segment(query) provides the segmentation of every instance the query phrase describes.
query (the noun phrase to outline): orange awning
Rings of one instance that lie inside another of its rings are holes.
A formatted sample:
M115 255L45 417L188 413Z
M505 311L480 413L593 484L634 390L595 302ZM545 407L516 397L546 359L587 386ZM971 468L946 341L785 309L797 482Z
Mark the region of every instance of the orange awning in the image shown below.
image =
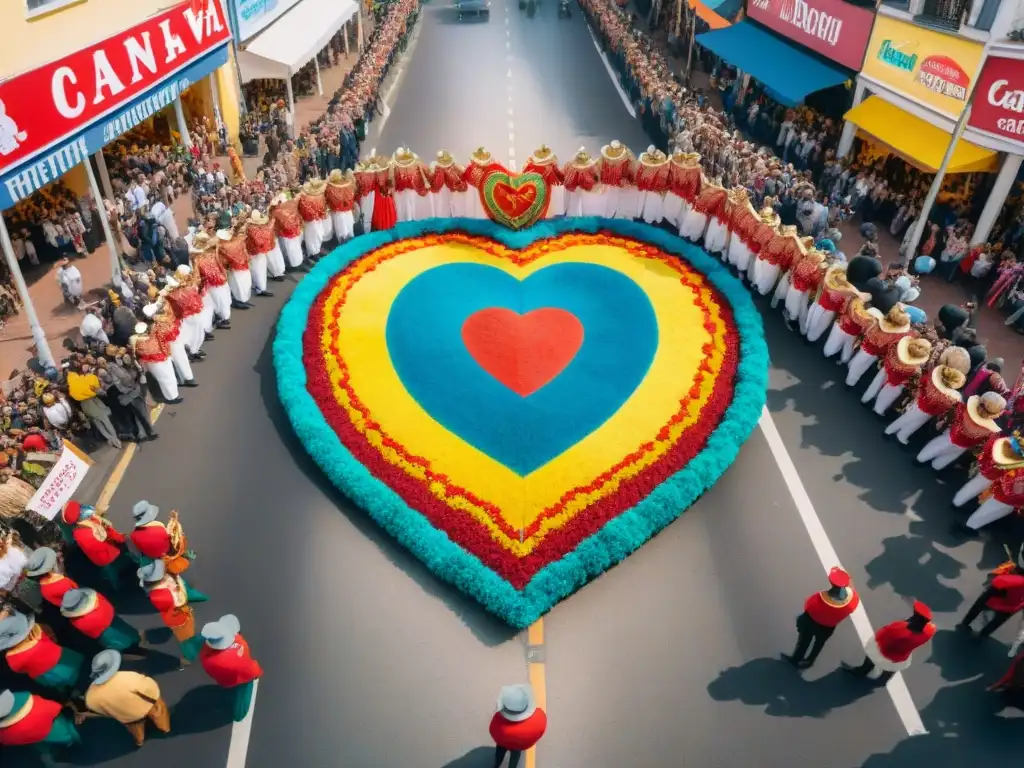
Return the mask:
M697 15L709 25L712 30L718 30L730 26L732 22L721 16L698 0L689 0L689 5L691 9L695 9Z

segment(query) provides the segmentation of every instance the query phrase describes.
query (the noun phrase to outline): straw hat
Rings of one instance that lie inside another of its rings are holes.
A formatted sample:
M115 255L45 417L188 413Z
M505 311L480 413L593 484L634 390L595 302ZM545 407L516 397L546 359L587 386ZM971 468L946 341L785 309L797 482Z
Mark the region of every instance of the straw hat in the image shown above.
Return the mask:
M581 146L574 156L573 163L576 165L587 165L593 162L592 161L591 157L584 147Z
M304 194L311 196L318 196L324 193L324 191L327 183L319 179L311 179L302 185L301 189Z
M270 208L277 206L287 201L287 196L285 193L281 192L274 197L270 203Z
M216 236L218 240L225 242L232 240L232 231L229 229L221 229L216 232Z
M554 157L551 149L547 145L543 144L535 150L532 156L534 161L541 164L552 161Z
M962 347L956 346L952 346L943 351L940 356L938 362L941 365L947 366L956 370L965 376L971 369L971 360L968 351Z
M135 335L142 335L146 333L148 329L148 327L144 322L140 322L135 325L134 330Z
M252 225L259 226L265 225L269 223L269 217L260 211L258 210L254 210L251 215L249 221Z
M945 365L937 365L933 370L931 376L933 386L939 391L951 396L955 396L957 400L961 398L958 391L966 384L966 376L958 370L952 367Z
M618 160L624 157L626 153L626 148L617 140L613 140L609 144L602 147L601 152L603 157L610 160Z
M69 589L64 595L60 607L61 614L67 618L76 618L84 616L96 608L99 598L95 590L84 588Z
M930 359L932 347L930 342L924 339L909 336L905 336L897 343L896 354L900 362L907 366L916 367L923 365Z
M437 152L436 161L439 166L447 168L451 166L454 162L452 155L446 150L443 149Z
M192 241L193 245L199 249L202 249L213 241L211 237L206 231L202 231L195 234Z
M896 305L890 309L883 318L879 320L879 327L883 332L891 334L908 333L911 327L911 322L909 316L901 305Z
M1022 437L1016 432L1009 437L998 438L993 445L991 453L994 463L1005 469L1015 469L1024 467L1024 447L1021 443Z
M488 164L492 159L491 153L481 146L472 152L471 159L472 161L479 164Z
M400 147L393 155L394 164L402 166L408 166L414 164L417 160L417 156L408 149Z
M344 183L345 178L343 172L339 169L333 169L328 175L327 182L330 184L340 184Z
M1006 401L1004 397L994 392L988 392L980 396L976 395L970 397L967 402L967 412L971 419L977 424L986 428L992 432L999 433L1001 429L995 420L1003 413L1006 407Z

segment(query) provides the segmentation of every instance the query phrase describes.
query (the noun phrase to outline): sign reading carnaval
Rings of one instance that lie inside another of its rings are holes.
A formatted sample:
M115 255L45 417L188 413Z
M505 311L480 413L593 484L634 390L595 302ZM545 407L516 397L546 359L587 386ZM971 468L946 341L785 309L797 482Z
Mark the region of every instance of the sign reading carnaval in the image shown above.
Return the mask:
M89 457L67 441L64 441L60 456L43 483L29 501L27 508L38 513L47 519L52 521L77 490L93 462Z
M236 21L237 36L240 42L246 41L264 29L297 4L301 0L230 0L233 14Z
M859 70L870 38L875 14L872 10L852 5L842 0L751 0L746 15L765 26L850 69Z
M121 109L135 99L175 77L191 64L230 40L230 31L219 0L194 0L179 4L120 33L81 50L0 83L0 173L6 174L14 167L36 157L90 124Z
M986 60L984 68L977 85L979 90L974 99L969 123L971 127L1017 141L1024 145L1024 61L990 55Z
M962 112L983 56L983 46L978 43L898 21L878 15L863 65L862 73L907 97L952 116L957 116Z

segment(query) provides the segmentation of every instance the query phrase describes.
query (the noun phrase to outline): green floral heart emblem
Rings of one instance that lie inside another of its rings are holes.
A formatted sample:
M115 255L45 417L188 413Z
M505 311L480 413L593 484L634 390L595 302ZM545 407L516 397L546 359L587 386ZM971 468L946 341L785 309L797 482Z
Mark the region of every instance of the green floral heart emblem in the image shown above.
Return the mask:
M495 170L487 176L481 188L482 202L492 220L509 228L517 230L531 226L545 215L549 200L547 185L543 177L539 174L533 172L511 175L505 171Z

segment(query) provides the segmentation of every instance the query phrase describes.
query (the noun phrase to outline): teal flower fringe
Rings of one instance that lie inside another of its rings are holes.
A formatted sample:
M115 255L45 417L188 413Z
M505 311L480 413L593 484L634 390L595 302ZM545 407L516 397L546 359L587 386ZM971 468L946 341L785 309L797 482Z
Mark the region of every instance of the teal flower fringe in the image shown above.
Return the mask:
M629 555L678 517L718 480L733 461L759 420L766 398L769 358L760 316L747 291L718 260L678 237L642 223L589 217L548 220L522 231L514 232L488 221L472 219L439 219L401 223L392 229L361 236L331 252L302 280L281 313L272 350L280 397L299 440L333 484L434 573L481 603L486 609L517 629L527 627L553 606ZM537 240L568 234L607 232L650 244L668 253L679 255L706 276L731 306L740 341L740 354L732 402L702 452L635 506L623 512L559 560L540 570L522 591L516 589L451 540L370 473L338 439L307 390L307 377L303 362L303 337L313 304L332 278L352 261L390 242L454 231L490 238L512 249L524 249Z

